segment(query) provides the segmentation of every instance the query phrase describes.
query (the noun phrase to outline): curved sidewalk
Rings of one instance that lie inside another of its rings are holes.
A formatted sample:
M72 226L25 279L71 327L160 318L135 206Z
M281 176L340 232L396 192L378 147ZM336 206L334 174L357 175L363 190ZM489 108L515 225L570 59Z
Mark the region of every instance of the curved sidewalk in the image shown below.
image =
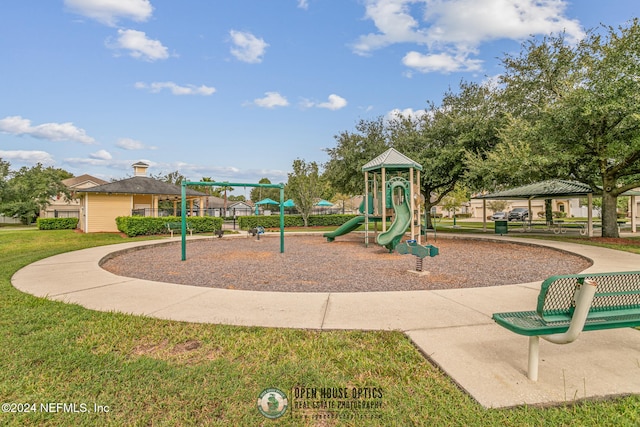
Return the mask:
M253 326L321 329L400 330L406 333L426 356L438 365L481 404L487 407L501 407L525 404L547 404L588 397L640 393L640 332L630 328L585 333L574 343L564 346L541 342L540 380L532 382L527 379L527 338L516 335L496 325L490 317L495 312L530 310L535 309L540 282L481 288L425 291L353 293L308 293L260 292L206 288L165 283L117 276L102 269L99 265L101 259L113 252L167 242L147 241L92 248L58 255L34 263L18 271L11 279L17 289L38 296L69 303L76 303L90 309L121 312L180 321ZM590 258L595 263L585 272L596 272L640 270L640 255L590 246L556 242L483 235L476 237L546 246L568 251Z

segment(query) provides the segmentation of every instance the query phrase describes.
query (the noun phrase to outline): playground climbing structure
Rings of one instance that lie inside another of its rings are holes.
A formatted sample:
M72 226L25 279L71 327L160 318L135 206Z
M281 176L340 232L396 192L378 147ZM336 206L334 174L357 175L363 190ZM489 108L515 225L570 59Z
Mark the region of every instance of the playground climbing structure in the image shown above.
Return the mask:
M421 165L391 147L379 156L369 162L362 167L365 182L364 213L365 235L365 246L369 245L369 226L372 221L379 218L382 225L382 232L375 237L377 243L393 251L409 228L410 238L420 244L421 234L421 225L420 174L422 170ZM387 228L387 218L392 218L391 224Z

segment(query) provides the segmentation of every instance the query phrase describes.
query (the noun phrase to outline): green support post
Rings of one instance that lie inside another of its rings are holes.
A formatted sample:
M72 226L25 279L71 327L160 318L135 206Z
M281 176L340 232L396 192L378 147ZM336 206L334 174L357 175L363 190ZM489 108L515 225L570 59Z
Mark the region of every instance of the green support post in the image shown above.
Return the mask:
M280 185L280 253L284 253L284 200L285 202L284 195L284 185L282 182Z
M181 185L181 237L182 261L186 261L186 182L182 182Z

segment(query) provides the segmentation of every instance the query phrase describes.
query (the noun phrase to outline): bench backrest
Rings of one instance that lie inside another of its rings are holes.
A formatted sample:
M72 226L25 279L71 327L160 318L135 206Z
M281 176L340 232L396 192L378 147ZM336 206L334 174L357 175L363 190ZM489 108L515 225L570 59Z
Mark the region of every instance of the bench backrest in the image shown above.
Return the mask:
M167 222L166 225L168 229L181 229L182 225L182 223L180 222ZM190 224L187 220L186 224L187 228L190 228Z
M575 294L578 287L586 278L593 279L597 284L597 289L591 307L588 318L596 318L600 316L609 315L614 312L620 315L640 313L640 271L632 272L599 273L553 276L543 282L538 299L537 313L547 321L564 320L570 319L575 308Z

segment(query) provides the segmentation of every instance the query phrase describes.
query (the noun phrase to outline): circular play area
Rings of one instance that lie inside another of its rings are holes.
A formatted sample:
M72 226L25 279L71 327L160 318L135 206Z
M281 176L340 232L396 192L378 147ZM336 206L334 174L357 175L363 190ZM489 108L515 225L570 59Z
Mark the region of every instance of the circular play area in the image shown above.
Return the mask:
M330 242L320 235L287 235L285 239L285 253L279 253L280 240L277 236L263 235L258 238L241 236L188 240L186 248L189 257L181 262L181 242L153 245L113 254L101 263L103 268L118 275L155 281L214 288L261 291L292 292L372 292L430 290L496 286L541 281L553 275L578 273L589 267L592 263L583 257L554 249L525 243L500 242L483 239L438 237L437 241L428 241L440 250L437 256L423 258L423 271L429 274L416 274L417 257L410 254L403 255L372 242L365 248L363 234L352 233Z

